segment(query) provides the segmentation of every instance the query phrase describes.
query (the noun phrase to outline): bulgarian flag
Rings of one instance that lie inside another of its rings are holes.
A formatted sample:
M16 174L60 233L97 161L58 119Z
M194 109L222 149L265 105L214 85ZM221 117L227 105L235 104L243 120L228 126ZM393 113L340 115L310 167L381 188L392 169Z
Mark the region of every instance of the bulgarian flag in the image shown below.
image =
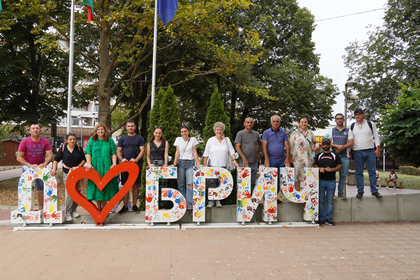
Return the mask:
M158 0L158 12L159 16L164 24L166 24L171 21L174 17L175 16L175 12L178 8L178 1L176 0Z
M83 4L87 7L88 11L88 22L90 23L93 18L93 0L83 0Z

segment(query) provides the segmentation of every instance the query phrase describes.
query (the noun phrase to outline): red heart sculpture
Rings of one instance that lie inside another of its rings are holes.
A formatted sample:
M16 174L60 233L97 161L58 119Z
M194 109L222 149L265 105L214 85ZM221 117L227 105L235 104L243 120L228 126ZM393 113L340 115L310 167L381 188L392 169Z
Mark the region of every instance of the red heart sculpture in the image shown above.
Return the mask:
M78 168L71 172L67 179L66 185L67 193L75 202L88 211L97 224L103 223L106 218L112 209L129 191L135 182L138 176L139 168L137 164L132 162L125 162L115 166L108 171L102 179L96 170L92 169L88 171L84 168ZM123 172L128 172L129 174L127 181L111 200L105 206L99 214L96 206L77 190L77 182L82 179L88 179L95 183L98 189L102 191L109 181L111 181L114 177Z

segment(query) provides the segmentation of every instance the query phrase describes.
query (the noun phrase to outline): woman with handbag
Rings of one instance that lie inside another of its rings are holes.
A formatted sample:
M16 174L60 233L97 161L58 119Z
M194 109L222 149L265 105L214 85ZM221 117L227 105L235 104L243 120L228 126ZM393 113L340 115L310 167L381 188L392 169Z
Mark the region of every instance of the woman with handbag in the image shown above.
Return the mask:
M59 162L63 161L62 165L63 169L63 181L65 189L65 206L66 210L65 215L65 221L72 221L72 217L73 218L81 217L76 211L78 204L73 201L67 193L66 184L67 178L70 173L74 170L84 165L86 161L86 158L82 148L76 144L76 136L74 132L69 132L66 136L66 140L62 147L58 150L57 154L54 159L53 163L53 167L50 173L52 176L56 176L57 167ZM83 180L79 180L77 183L77 187L80 192Z
M213 127L214 133L215 131L215 136L210 138L207 142L203 156L204 157L203 164L204 166L219 167L227 168L230 172L234 167L239 167L235 155L235 151L229 138L223 136L225 128L224 124L220 122L216 122ZM220 183L219 179L208 179L208 188L217 188ZM211 208L214 204L214 201L209 201L207 207ZM216 204L217 207L221 207L221 203L217 199Z
M181 126L180 131L181 137L177 137L174 143L175 148L176 146L176 151L174 159L174 166L177 166L178 176L177 181L178 189L183 195L187 201L187 209L191 216L193 207L192 203L193 197L193 176L194 160L197 167L198 166L202 166L199 160L197 152L197 148L198 142L195 137L190 137L190 129L186 126Z
M314 161L313 152L317 152L319 148L319 145L313 132L307 129L308 125L308 119L305 117L301 117L299 120L299 126L298 130L293 132L290 137L290 147L292 158L292 162L294 166L295 170L295 189L300 192L301 186L301 182L303 182L305 176L304 172L304 168L313 167Z

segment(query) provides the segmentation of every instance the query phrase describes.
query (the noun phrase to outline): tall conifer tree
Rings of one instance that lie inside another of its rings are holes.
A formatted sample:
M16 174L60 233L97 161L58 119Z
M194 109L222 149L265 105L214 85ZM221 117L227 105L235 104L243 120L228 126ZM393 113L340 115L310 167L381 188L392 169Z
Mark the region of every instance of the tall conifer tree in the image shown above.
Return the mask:
M221 95L219 93L217 87L211 97L209 108L208 107L205 123L205 127L203 131L203 139L205 144L208 139L214 136L213 125L217 122L222 122L225 126L224 136L231 138L230 124L229 119L223 107L223 103L221 99Z

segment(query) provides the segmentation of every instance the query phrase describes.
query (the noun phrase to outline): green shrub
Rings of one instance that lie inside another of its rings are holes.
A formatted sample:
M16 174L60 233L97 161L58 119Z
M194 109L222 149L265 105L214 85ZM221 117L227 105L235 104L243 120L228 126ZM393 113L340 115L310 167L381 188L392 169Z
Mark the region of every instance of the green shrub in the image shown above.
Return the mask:
M402 174L411 175L415 175L420 176L420 168L418 168L411 166L400 166L399 168L399 172Z

